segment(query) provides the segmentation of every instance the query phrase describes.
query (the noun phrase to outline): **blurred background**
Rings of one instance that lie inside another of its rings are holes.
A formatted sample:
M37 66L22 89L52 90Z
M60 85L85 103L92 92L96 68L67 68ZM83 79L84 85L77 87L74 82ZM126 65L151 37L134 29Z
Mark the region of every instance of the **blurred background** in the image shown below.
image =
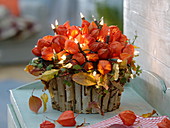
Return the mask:
M35 80L35 77L28 74L24 72L24 68L34 56L32 55L31 51L34 46L39 38L46 35L53 35L53 32L51 28L50 24L55 22L56 18L61 25L68 20L71 22L71 25L81 25L81 19L79 13L82 12L87 20L92 20L91 16L93 15L99 20L104 15L104 21L109 25L117 25L123 32L123 0L0 0L0 128L7 128L7 113L6 104L10 103L9 98L9 90L30 82Z

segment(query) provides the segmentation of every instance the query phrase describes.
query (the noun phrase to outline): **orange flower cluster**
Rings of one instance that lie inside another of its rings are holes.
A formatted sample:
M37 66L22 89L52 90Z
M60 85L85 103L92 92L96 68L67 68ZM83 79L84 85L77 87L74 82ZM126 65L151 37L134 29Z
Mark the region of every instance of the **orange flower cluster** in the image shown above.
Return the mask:
M48 61L54 61L54 59L63 60L65 56L71 56L69 63L75 65L77 64L83 67L86 71L96 69L103 75L109 73L112 69L112 60L116 60L119 59L123 61L123 60L127 60L127 64L130 64L134 55L134 47L133 45L128 43L128 41L127 37L123 34L122 33L117 26L108 26L105 24L100 24L93 21L91 23L84 19L82 19L82 23L81 26L70 26L70 25L69 21L68 21L62 25L57 25L53 30L57 34L53 36L49 35L44 37L43 38L38 40L37 45L32 49L32 53L36 56L40 57L45 60Z

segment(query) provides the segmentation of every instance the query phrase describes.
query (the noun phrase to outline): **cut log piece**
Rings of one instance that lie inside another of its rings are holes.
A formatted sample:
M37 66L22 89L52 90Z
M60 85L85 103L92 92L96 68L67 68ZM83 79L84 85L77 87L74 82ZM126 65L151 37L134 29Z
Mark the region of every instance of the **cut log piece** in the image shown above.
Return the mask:
M110 96L110 92L107 92L103 98L102 105L102 110L103 112L107 112L108 105Z
M75 98L74 93L75 95L74 88L74 84L71 83L71 77L67 77L66 80L71 84L69 85L65 85L66 87L66 91L65 89L66 93L66 110L73 110L74 111Z
M101 97L99 93L97 93L95 88L92 88L92 101L94 101L98 103L101 108ZM93 108L92 111L92 113L98 113L98 111L97 110Z
M82 86L76 83L74 83L75 87L75 112L77 113L81 113L82 111L81 112L82 108L82 99L81 101L82 97Z
M58 95L59 101L59 106L60 106L59 110L62 112L66 110L65 105L65 87L63 81L64 81L64 77L57 77L58 93L59 97Z
M102 90L99 90L94 87L96 86L89 87L80 85L71 80L71 75L68 75L68 76L53 78L55 79L49 80L51 81L45 84L48 84L48 89L50 93L52 105L53 108L62 112L67 110L71 110L77 113L99 113L93 108L89 108L89 103L95 101L93 102L97 102L103 112L107 112L112 111L118 108L119 108L120 104L121 93L123 90L123 85L121 85L118 83L114 82L110 83L112 87L107 93L102 92Z
M91 87L82 86L82 113L91 113L91 108L89 108L89 104L91 101Z

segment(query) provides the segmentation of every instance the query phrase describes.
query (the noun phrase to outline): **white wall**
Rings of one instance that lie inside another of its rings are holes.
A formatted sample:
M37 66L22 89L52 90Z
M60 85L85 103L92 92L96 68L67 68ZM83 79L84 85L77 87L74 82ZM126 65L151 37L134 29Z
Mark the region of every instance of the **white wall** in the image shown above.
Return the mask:
M163 79L168 87L170 87L170 4L169 0L124 0L124 32L129 38L133 39L133 37L135 33L136 30L139 36L136 42L136 45L140 47L140 55L137 60L137 62L141 65L143 69L149 70L156 73L157 74Z

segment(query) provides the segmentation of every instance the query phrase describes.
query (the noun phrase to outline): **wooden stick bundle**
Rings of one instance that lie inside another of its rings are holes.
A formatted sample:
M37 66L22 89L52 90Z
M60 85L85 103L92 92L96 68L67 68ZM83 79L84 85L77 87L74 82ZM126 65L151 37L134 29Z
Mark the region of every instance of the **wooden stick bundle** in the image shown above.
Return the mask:
M107 112L112 111L119 108L121 95L122 90L118 89L117 85L111 90L110 90L104 95L103 96L99 94L96 90L95 86L93 86L89 87L80 85L71 80L71 76L69 75L70 76L59 77L52 79L49 83L49 87L48 89L51 95L51 100L53 109L55 109L61 111L71 110L77 113L97 113L99 112L95 109L93 109L89 108L89 103L93 101L97 102L103 111L103 112ZM71 83L69 86L64 83L65 80Z

